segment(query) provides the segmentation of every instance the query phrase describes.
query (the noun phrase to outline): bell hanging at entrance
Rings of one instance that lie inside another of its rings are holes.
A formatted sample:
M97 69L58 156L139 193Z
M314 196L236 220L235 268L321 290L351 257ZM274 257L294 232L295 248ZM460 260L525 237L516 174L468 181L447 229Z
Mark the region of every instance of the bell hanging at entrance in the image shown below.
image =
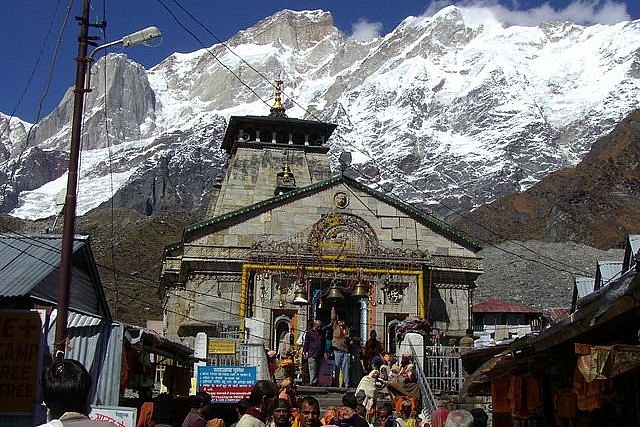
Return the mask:
M291 303L294 305L300 305L300 306L308 304L308 300L306 298L306 292L300 284L294 294L294 298Z
M368 293L367 286L362 282L358 282L353 291L352 296L358 298L364 298L368 297Z
M344 297L342 291L338 285L334 283L332 283L328 289L327 292L326 299L329 300L334 300L343 299Z

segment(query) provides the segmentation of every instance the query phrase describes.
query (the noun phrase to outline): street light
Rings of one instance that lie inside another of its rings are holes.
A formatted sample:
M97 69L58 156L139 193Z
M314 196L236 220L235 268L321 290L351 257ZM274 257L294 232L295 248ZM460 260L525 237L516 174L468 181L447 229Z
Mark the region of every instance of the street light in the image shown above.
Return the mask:
M97 51L121 44L124 47L129 47L137 45L142 45L152 47L158 46L162 39L162 34L157 27L151 26L126 36L125 36L119 40L114 41L95 47L88 56L87 60L89 64L92 62ZM86 91L91 91L90 84L91 73L89 68L86 81Z
M68 314L74 238L76 206L77 202L76 198L83 109L84 94L90 91L86 84L87 80L87 64L91 62L96 51L115 45L120 45L128 47L140 44L147 44L153 40L158 40L161 35L160 31L155 27L150 27L124 37L119 40L96 47L87 57L89 38L88 32L89 27L97 25L89 23L90 0L83 0L83 15L76 18L79 22L80 28L79 43L74 94L74 104L67 187L64 209L60 268L59 272L56 329L54 348L54 356L59 358L64 357L66 347Z

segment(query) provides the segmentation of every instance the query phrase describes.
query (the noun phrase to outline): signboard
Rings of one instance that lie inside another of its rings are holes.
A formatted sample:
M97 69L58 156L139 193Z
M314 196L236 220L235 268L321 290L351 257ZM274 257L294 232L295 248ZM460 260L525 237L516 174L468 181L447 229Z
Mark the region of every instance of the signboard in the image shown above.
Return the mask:
M26 310L24 311L0 311L0 413L11 412L32 412L36 401L42 335L42 324L39 312Z
M197 374L197 390L209 393L212 398L212 402L221 403L235 403L244 398L249 396L252 388L256 381L257 375L255 366L248 366L244 367L236 366L199 366Z
M96 421L110 422L119 427L136 427L137 409L130 407L119 407L97 406L93 406L89 414L89 418Z
M208 353L215 354L236 354L236 345L235 341L213 339L209 339L208 346Z

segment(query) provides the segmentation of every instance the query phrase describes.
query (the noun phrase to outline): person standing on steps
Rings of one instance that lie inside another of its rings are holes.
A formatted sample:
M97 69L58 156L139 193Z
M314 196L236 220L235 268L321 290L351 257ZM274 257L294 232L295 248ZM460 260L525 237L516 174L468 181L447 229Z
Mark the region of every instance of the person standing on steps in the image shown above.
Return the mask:
M350 339L346 325L344 320L338 318L335 307L332 307L331 312L331 324L333 329L332 344L333 354L334 352L335 368L334 375L338 383L338 387L349 387L349 379L350 360L349 345ZM339 375L342 374L342 379Z
M318 373L320 365L323 359L327 360L328 356L325 350L325 337L320 333L321 325L321 320L315 320L311 329L307 331L303 347L303 355L307 358L309 374L309 384L314 387L318 382Z

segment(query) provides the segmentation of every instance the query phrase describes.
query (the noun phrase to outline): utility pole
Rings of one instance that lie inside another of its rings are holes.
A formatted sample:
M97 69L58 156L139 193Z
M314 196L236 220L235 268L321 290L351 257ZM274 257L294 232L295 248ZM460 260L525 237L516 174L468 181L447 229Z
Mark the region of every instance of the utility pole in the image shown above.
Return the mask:
M104 28L107 22L93 24L89 23L90 0L83 0L83 15L76 18L80 26L79 43L77 59L76 78L74 92L74 107L73 112L67 187L64 207L62 243L57 294L57 309L56 330L54 346L54 357L59 358L64 358L67 341L67 329L70 293L76 212L79 161L84 103L84 94L92 90L87 86L90 80L87 69L97 51L116 45L127 47L144 44L148 46L157 45L152 43L161 41L162 34L157 27L148 27L117 40L99 46L94 41L99 37L90 37L88 33L90 27ZM88 56L88 45L95 46Z
M64 358L67 338L67 329L73 253L77 196L78 172L84 97L85 91L85 81L88 61L87 56L89 37L89 26L90 0L83 0L83 15L75 19L79 21L80 28L78 53L77 57L76 78L74 93L74 107L73 112L67 187L64 207L62 243L57 298L57 308L56 329L54 347L54 356L58 358Z

